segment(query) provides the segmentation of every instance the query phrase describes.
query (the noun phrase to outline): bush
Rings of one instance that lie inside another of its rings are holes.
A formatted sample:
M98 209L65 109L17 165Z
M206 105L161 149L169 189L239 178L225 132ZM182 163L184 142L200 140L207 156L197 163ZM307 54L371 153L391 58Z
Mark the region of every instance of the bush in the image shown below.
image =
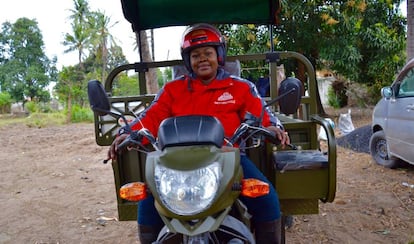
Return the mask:
M9 113L10 111L11 102L12 100L10 94L9 94L5 92L1 92L0 95L0 113Z
M72 106L71 117L71 122L93 122L94 117L93 114L93 113L90 108L84 108L78 105L74 105Z
M334 108L340 108L340 104L338 99L333 89L331 88L333 87L329 87L328 90L328 102L329 106L333 107Z
M30 102L26 102L24 106L26 111L30 112L31 113L35 113L40 111L39 106L38 104L32 101L28 101Z
M341 81L336 81L331 84L333 85L328 88L328 103L331 107L336 108L340 108L345 107L348 103L348 98L346 94L347 89L343 82Z

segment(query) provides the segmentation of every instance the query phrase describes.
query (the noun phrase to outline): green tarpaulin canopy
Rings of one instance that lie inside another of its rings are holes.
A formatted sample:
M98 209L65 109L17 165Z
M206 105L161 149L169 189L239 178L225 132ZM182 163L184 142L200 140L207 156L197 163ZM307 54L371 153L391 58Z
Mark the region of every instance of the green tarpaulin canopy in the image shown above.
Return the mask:
M275 24L278 11L280 10L279 0L187 0L121 0L124 16L132 25L133 31L137 31L157 28L171 26L183 26L203 22L213 24Z

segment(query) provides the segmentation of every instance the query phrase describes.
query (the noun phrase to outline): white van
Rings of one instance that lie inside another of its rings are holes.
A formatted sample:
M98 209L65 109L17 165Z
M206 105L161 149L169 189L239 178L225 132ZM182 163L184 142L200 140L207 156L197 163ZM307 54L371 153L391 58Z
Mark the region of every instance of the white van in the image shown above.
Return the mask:
M377 163L388 168L394 168L399 166L400 159L414 165L414 59L412 59L403 68L391 86L382 88L381 92L382 98L377 104L373 112L372 121L372 126L373 134L370 140L370 151L373 158Z

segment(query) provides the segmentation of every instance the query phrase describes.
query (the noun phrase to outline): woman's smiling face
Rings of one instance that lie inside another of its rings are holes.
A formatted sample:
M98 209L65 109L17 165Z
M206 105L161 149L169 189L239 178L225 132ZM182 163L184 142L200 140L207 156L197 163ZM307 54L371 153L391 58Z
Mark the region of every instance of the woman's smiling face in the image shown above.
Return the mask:
M190 52L190 59L191 67L194 73L198 78L202 80L204 84L208 84L216 77L218 68L218 61L216 48L212 46L206 46L202 47L196 48Z

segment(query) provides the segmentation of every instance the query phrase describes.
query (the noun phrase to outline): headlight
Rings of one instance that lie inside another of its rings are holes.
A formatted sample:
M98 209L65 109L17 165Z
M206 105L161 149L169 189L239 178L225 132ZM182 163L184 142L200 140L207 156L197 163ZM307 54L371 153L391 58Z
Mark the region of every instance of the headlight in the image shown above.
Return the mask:
M206 167L191 171L179 171L170 169L158 164L155 168L155 181L157 190L164 205L171 211L180 215L193 215L202 211L210 206L218 190L221 176L221 168L220 163L215 162Z

